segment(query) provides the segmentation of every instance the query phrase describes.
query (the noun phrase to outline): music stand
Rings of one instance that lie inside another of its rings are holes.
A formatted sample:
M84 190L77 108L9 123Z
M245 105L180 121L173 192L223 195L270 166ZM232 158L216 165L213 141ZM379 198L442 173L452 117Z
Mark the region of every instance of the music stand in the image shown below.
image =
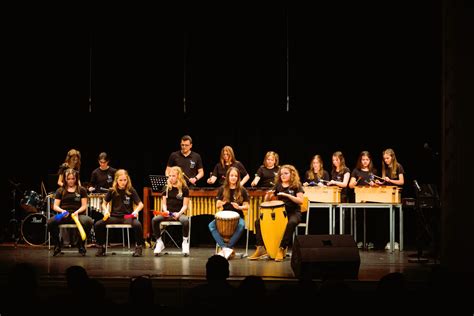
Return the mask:
M169 178L165 175L149 175L151 185L153 193L154 192L162 192L163 187L167 184L167 179Z

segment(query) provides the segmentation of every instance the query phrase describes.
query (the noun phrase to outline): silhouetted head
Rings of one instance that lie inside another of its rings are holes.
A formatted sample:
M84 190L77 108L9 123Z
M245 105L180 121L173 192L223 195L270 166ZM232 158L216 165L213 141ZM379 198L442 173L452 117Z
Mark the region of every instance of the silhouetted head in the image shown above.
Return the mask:
M206 277L208 281L213 280L224 280L228 278L229 276L229 264L227 260L223 257L219 255L212 255L208 260L206 264Z

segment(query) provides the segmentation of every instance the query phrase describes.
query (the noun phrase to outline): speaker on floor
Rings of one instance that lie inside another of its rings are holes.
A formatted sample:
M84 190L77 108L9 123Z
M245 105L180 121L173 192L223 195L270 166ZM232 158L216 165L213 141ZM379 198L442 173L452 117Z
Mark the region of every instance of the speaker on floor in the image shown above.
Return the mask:
M360 264L360 258L359 251L352 235L301 235L296 236L292 251L291 262L291 266L296 277L300 279L324 279L328 278L347 279L358 279L358 275Z

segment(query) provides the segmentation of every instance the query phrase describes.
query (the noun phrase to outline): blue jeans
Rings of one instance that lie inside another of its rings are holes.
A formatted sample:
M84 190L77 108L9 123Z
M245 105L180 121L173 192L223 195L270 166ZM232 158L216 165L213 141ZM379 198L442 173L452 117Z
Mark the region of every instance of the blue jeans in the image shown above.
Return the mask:
M243 218L239 218L239 221L235 231L231 237L228 244L226 245L223 239L219 233L214 219L208 226L213 237L219 246L222 248L224 247L233 248L241 236L245 228L245 222Z

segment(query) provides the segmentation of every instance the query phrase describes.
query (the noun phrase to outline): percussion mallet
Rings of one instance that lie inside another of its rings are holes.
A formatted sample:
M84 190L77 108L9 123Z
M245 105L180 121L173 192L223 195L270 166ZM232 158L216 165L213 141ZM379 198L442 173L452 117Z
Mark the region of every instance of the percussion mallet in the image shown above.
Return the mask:
M132 214L128 214L124 215L124 219L136 218L135 217L133 213Z
M59 213L54 216L54 220L58 222L63 218L68 216L69 214L69 212L65 211L66 212Z
M164 217L166 217L173 216L173 212L168 212L153 210L154 217L155 216L156 216L160 215Z
M374 174L371 174L373 177L381 180L383 180L385 179Z
M83 239L83 242L86 238L86 234L81 223L80 222L78 216L73 213L72 215L71 215L80 233L82 241Z

